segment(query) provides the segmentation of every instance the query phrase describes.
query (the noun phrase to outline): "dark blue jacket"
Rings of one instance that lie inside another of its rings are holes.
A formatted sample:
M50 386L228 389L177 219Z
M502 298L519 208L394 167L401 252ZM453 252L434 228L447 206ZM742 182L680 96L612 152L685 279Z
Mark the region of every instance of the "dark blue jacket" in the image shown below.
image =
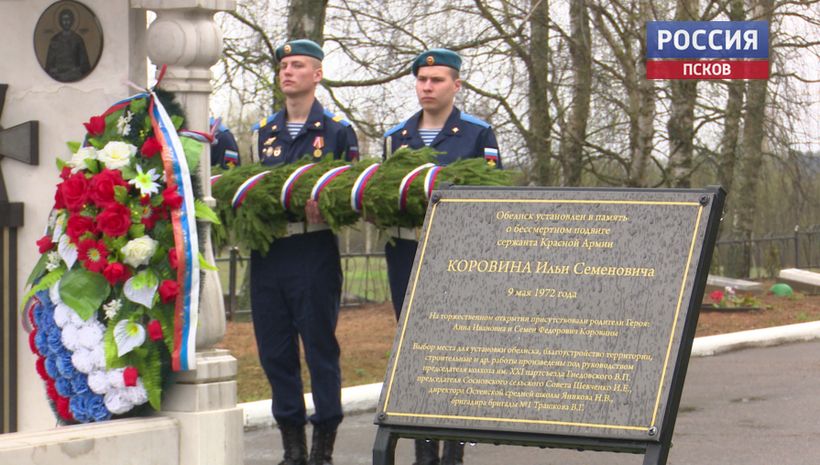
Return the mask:
M336 159L354 160L358 158L358 144L356 136L350 123L324 109L319 102L315 99L305 124L295 138L291 138L286 125L286 110L281 110L254 126L253 130L258 130L258 151L261 163L268 165L274 165L282 163L292 163L307 155L313 159L318 160L328 155Z
M229 169L240 164L239 152L236 140L228 128L221 125L216 132L214 141L211 147L211 166L220 166L224 169Z
M491 126L487 123L471 115L462 112L456 107L454 107L441 131L433 141L430 147L443 153L438 156L438 165L446 165L463 158L483 157L501 169L501 161L496 138ZM422 110L410 118L387 131L385 135L385 147L383 158L387 156L387 139L391 142L391 153L401 148L406 147L417 149L426 147L418 131Z

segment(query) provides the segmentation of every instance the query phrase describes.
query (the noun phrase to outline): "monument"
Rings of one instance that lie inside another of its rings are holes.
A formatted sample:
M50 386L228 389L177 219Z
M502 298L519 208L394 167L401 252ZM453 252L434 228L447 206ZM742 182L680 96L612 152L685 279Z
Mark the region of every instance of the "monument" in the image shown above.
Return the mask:
M377 413L379 431L374 448L374 465L391 465L397 437L441 439L643 453L646 465L666 462L724 196L721 188L681 190L629 189L464 189L436 191L429 206Z

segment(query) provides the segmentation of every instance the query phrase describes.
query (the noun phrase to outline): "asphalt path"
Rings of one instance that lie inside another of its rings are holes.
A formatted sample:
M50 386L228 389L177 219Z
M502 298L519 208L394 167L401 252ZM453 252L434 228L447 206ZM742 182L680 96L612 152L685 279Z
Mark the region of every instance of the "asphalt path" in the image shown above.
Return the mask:
M710 357L691 358L673 439L673 445L667 465L820 465L820 340L762 348L752 348ZM641 465L644 457L640 455L478 444L466 447L465 465ZM335 465L371 465L372 448L377 428L373 423L374 412L347 416L339 429L334 460ZM281 459L281 444L277 429L263 428L245 432L245 465L277 464ZM398 442L395 465L410 465L413 461L412 440L403 439Z

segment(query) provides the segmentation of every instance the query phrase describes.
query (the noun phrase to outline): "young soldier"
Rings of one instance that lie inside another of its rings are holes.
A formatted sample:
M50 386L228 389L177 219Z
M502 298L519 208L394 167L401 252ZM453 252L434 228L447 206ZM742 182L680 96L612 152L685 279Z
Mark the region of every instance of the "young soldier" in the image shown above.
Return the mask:
M341 293L342 277L337 239L322 221L314 201L305 208L309 221L288 223L288 236L274 240L266 256L254 251L251 257L251 298L253 323L261 362L272 388L272 412L280 428L284 449L284 459L280 465L332 465L332 453L337 428L342 420L341 395L340 350L335 334ZM316 161L326 157L351 160L357 157L357 139L350 124L324 109L315 97L315 91L323 76L322 66L323 52L319 45L309 40L293 40L282 45L274 51L281 67L278 75L280 88L285 96L285 108L260 123L258 129L258 151L261 163L271 165L294 162L306 155ZM315 413L308 419L314 427L309 459L307 455L305 432L306 416L300 372L299 337L302 341L311 378Z
M416 79L416 92L421 110L410 118L389 130L385 135L385 159L396 149L407 147L415 149L429 146L442 153L438 156L438 165L445 165L462 158L483 157L493 166L501 168L498 146L493 130L489 124L475 117L462 112L454 104L455 95L461 88L460 72L461 58L457 53L447 49L432 49L419 55L412 64L412 71ZM397 320L401 311L419 239L414 230L401 228L394 232L393 242L386 245L385 252L392 299ZM463 444L453 441L445 441L440 463L438 453L438 441L416 440L416 465L459 465L463 463Z

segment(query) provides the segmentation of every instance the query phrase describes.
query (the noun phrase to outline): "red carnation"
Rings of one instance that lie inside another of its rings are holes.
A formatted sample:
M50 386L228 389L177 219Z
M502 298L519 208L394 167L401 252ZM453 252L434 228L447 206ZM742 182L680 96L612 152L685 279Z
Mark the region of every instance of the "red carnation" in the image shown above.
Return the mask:
M724 294L723 292L719 290L715 290L710 293L709 296L712 301L716 303L720 303L723 299L724 298Z
M121 263L116 262L114 263L110 263L106 266L102 272L103 275L109 283L113 286L121 282L125 281L130 277L130 273L127 267Z
M146 139L141 148L140 151L143 156L147 158L151 158L161 151L162 147L158 140L154 137L150 137Z
M73 243L77 244L80 240L81 237L87 233L93 233L95 225L91 218L77 214L74 214L69 217L66 227L66 233Z
M39 352L36 346L35 342L35 338L37 333L37 329L36 328L30 332L29 335L29 343L31 352L35 354L39 354Z
M161 324L158 320L153 320L148 323L147 327L148 335L152 341L159 341L163 339L163 332Z
M36 371L40 377L44 380L48 380L50 379L47 373L45 366L45 362L46 358L41 356L35 362Z
M46 235L40 239L36 242L39 248L40 254L44 254L53 248L53 243L51 237Z
M104 134L106 125L105 118L102 116L95 116L90 118L89 122L83 123L88 133L93 137L95 137Z
M160 285L158 290L161 297L162 303L167 303L171 302L176 299L176 298L179 293L179 286L177 282L172 280L164 280Z
M102 273L107 265L107 259L108 253L104 243L93 239L85 239L78 244L78 257L86 268L90 271L98 273Z
M98 230L111 237L117 237L125 235L131 226L131 210L122 204L115 203L110 206L97 217L97 226Z
M164 203L168 208L173 209L179 209L183 202L183 198L179 195L175 186L168 186L162 193Z
M67 421L76 421L70 411L69 404L69 399L65 397L58 395L55 401L57 411L61 418Z
M56 390L55 382L52 378L48 377L48 374L46 373L47 378L45 379L46 383L46 389L47 395L51 400L55 402L59 396Z
M124 368L123 375L123 379L125 386L136 386L137 382L138 374L138 369L132 366Z
M168 258L170 267L175 270L177 269L178 265L178 257L176 248L173 248L169 250Z
M89 192L89 197L95 204L101 208L105 208L116 202L114 198L115 193L114 188L117 186L128 188L128 183L124 181L120 171L116 170L110 170L106 168L92 178L90 183Z
M64 204L70 211L78 211L82 209L88 198L88 182L83 173L79 172L72 175L58 186L58 188Z

